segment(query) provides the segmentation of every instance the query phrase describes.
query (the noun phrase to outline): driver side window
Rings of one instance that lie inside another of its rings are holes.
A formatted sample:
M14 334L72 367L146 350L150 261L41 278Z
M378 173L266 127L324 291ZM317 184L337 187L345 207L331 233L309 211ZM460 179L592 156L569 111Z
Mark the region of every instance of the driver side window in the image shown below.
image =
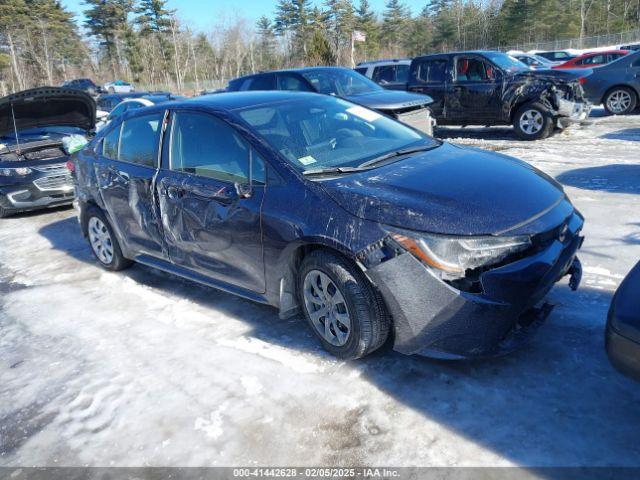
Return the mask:
M170 155L170 166L171 170L215 179L227 182L235 182L246 183L249 178L249 163L251 147L231 126L211 115L203 113L187 112L177 112L174 116L172 124ZM253 166L252 177L254 182L265 184L265 164L253 150Z
M485 82L494 80L496 77L496 72L494 67L490 64L478 58L470 57L459 57L456 61L456 77L457 81L476 82Z

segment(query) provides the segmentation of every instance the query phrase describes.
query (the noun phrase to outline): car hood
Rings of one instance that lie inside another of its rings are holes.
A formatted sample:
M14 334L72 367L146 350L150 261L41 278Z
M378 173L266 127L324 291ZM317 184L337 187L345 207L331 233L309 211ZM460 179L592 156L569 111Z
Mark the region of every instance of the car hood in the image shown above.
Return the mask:
M405 91L381 90L355 95L346 96L345 99L369 108L379 110L401 110L410 109L413 107L420 107L433 103L433 99L426 95L410 93Z
M439 147L378 168L320 181L326 192L345 209L355 216L383 224L411 230L454 235L471 235L498 234L510 230L533 234L552 228L566 218L573 210L560 185L542 172L519 160L496 153L444 143ZM542 225L541 217L559 222L553 225Z
M11 135L14 131L14 123L13 114L15 114L15 128L19 131L36 127L67 126L80 128L88 132L94 128L96 115L96 105L91 96L82 91L68 88L54 87L43 87L15 93L0 99L0 136Z
M530 78L543 80L551 82L570 82L578 80L579 78L588 76L592 74L594 70L588 69L537 69L535 70L530 70L516 73L513 77L521 79Z

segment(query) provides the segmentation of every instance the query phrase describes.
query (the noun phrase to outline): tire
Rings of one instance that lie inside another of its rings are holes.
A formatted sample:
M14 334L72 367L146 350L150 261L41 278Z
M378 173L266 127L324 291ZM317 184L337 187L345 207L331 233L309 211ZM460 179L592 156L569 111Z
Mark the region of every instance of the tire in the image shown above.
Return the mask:
M547 138L553 132L554 122L544 106L539 103L528 103L519 107L514 116L513 123L516 135L521 139L526 140L537 140Z
M320 340L324 348L336 357L349 360L358 359L373 352L382 346L388 338L391 320L381 297L362 273L351 262L337 254L324 250L314 250L304 258L300 267L298 278L298 296L305 316L312 330ZM322 316L316 312L327 311L327 305L334 302L327 316ZM349 325L347 329L341 322L345 320L345 312ZM320 295L322 290L328 296L323 300ZM327 331L327 321L331 322Z
M603 105L608 114L613 115L625 115L633 112L638 104L638 98L635 91L628 87L621 86L619 87L615 87L606 93L603 99Z
M131 266L133 262L123 256L118 240L108 220L102 211L96 207L90 207L84 217L83 228L85 234L88 240L92 252L102 267L111 271L119 271L127 268Z

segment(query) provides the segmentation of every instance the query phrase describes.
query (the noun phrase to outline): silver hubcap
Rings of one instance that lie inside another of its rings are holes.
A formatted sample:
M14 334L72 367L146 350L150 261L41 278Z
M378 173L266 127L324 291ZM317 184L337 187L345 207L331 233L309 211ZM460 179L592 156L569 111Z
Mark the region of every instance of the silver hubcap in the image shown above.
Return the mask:
M106 225L97 217L91 217L88 223L88 233L91 246L98 259L103 263L108 265L113 261L113 243Z
M521 117L519 122L521 130L525 132L526 134L531 135L538 133L543 127L544 119L542 114L538 111L533 109L525 111Z
M351 327L349 312L343 295L332 280L323 272L316 270L312 270L306 276L303 283L304 295L304 301L307 312L317 332L329 343L336 346L343 346L347 342Z
M614 113L621 113L627 110L631 104L632 99L630 94L626 91L622 90L617 90L610 94L607 100L607 106L610 111Z

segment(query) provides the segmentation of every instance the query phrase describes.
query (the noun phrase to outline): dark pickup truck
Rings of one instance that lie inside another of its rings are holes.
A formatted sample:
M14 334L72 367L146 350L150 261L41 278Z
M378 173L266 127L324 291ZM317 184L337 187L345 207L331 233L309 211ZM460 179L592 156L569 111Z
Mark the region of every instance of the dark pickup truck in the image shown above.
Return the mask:
M485 51L472 51L422 56L412 60L407 88L411 92L427 94L435 101L429 106L439 125L513 125L519 138L531 140L545 138L551 134L555 128L566 128L569 124L582 121L588 117L591 106L584 96L582 85L585 77L591 74L592 70L532 70L517 60L501 52Z

